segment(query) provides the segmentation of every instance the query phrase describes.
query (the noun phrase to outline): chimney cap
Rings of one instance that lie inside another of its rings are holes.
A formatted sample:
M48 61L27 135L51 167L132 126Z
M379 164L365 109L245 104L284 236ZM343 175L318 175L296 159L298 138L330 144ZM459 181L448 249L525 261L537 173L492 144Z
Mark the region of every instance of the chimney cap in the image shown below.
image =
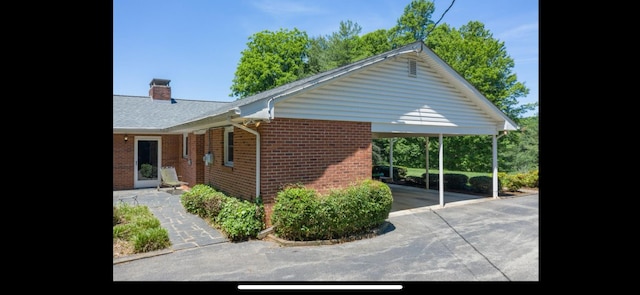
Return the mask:
M171 80L165 79L153 78L149 85L152 86L154 85L169 86L169 84Z

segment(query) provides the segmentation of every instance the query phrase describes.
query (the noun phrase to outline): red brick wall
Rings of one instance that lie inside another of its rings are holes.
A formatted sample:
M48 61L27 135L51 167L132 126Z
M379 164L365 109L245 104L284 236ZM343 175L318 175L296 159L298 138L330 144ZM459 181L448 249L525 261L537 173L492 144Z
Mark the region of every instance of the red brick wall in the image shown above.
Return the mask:
M371 159L372 139L370 122L358 122L288 119L279 118L260 126L260 132L262 137L261 170L262 179L261 188L261 194L265 204L274 202L275 197L284 185L299 183L316 190L322 194L328 193L331 189L345 187L356 181L371 178Z
M254 126L248 127L259 132L261 136L261 183L260 192L268 217L277 194L285 185L300 183L323 194L333 189L347 186L356 181L371 178L371 127L369 122L348 122L278 118L268 123L262 123L258 128ZM189 156L192 165L182 155L182 135L162 135L162 166L174 166L182 181L188 182L190 187L202 183L207 184L231 196L253 201L255 197L255 166L256 136L239 128L234 128L234 167L224 166L224 127L209 129L205 135L189 135ZM124 144L123 135L113 134L113 190L133 189L134 139L135 135L129 135L129 141ZM214 163L205 167L202 157L210 149L214 155Z
M372 140L370 122L344 122L317 120L287 119L279 118L267 123L262 123L257 129L261 136L261 182L260 193L264 203L268 222L276 195L285 185L299 183L316 190L321 194L328 193L331 189L348 186L356 181L371 178L371 156ZM214 161L212 165L204 167L204 182L228 195L254 201L255 194L255 160L256 136L239 128L234 128L234 167L224 166L224 127L209 129L204 138L204 152L211 150L214 154ZM254 125L250 129L257 130Z
M134 185L134 135L128 135L128 141L124 142L124 134L113 134L113 190L117 190L132 189Z
M154 99L165 100L170 100L171 98L171 88L167 86L158 85L154 85L150 88L149 92L149 96Z
M125 190L134 189L135 138L141 135L132 134L128 134L128 141L124 143L124 134L113 134L113 190ZM146 134L143 136L161 136L162 147L161 148L161 166L174 166L178 175L181 176L180 180L189 182L189 186L196 182L198 176L196 169L197 165L194 160L191 166L188 165L188 159L182 158L182 135L170 135ZM190 150L196 149L198 144L197 140L197 136L191 135L190 140L194 141L190 145ZM200 175L201 179L204 176ZM200 162L202 160L200 155Z
M204 152L211 150L214 155L214 162L210 165L204 167L204 183L209 185L221 191L230 196L254 201L255 197L255 170L256 136L248 132L238 128L234 128L234 162L233 167L224 166L224 127L211 129L204 135Z

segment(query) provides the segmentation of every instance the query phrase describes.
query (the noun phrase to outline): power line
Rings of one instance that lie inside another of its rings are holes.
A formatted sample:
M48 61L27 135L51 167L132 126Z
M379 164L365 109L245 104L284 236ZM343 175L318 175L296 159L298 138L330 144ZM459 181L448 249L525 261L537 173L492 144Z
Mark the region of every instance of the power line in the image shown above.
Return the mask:
M446 13L448 12L455 2L455 0L452 0L452 1L448 8L446 9L438 20L438 21L434 23L434 26L426 33L425 40L427 35L428 36L429 34L437 25L443 18Z

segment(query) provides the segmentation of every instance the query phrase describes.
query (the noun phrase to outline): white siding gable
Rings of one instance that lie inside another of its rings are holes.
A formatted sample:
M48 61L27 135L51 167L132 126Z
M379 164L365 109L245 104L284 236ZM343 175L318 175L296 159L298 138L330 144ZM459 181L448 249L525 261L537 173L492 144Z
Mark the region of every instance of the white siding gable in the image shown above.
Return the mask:
M274 117L328 120L361 121L372 123L372 133L419 133L414 136L442 133L446 135L463 134L495 134L504 121L496 120L469 98L443 75L427 62L426 56L413 53L394 57L353 72L342 77L338 77L316 87L276 101L274 109ZM416 60L415 76L410 73L410 60Z

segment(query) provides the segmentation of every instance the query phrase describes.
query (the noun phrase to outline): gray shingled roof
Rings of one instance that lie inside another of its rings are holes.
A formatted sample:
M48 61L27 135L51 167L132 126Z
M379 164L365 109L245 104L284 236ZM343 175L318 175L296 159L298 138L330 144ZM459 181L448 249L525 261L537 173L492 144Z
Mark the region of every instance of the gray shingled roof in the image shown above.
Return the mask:
M113 129L164 129L179 124L195 117L199 117L214 110L227 106L230 102L201 101L195 100L172 99L173 103L169 101L154 101L151 97L145 96L135 96L113 95Z
M306 86L315 84L327 77L341 74L360 67L366 63L410 49L415 49L420 42L416 42L397 49L364 59L351 64L298 80L248 97L230 102L221 102L175 99L173 104L168 101L155 101L147 96L135 96L113 95L113 129L133 129L160 130L214 116L224 114L234 108L281 95L293 89L301 89Z
M150 97L114 95L113 102L113 129L134 129L156 131L165 131L176 130L194 124L198 124L210 118L226 114L232 109L271 99L297 92L308 87L324 83L336 77L340 76L405 52L414 51L419 52L426 48L423 42L417 41L396 49L361 60L344 66L308 77L244 98L229 102L221 102L173 99L176 103L172 104L167 101L153 101ZM497 113L501 113L495 106L491 105ZM504 116L507 120L516 126L512 121Z

